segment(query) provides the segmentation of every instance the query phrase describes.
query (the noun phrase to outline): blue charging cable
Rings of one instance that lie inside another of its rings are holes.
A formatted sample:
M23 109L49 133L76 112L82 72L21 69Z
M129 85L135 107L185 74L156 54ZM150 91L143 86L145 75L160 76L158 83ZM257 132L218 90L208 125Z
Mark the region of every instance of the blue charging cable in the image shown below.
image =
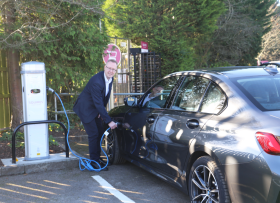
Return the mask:
M70 127L70 123L65 109L62 101L58 94L51 88L47 87L47 91L48 90L56 94L56 95L59 99L61 103L67 119L68 124L67 141L68 146L70 150L73 154L74 155L79 158L79 166L82 171L86 169L90 171L94 171L98 172L102 170L107 167L109 160L107 155L105 151L103 150L102 145L102 141L105 135L108 136L109 134L110 127L106 130L102 136L100 141L100 145L101 149L105 155L107 159L107 163L106 164L102 169L99 163L93 160L88 159L83 157L81 157L75 154L72 150L70 146L68 137L69 135ZM95 162L99 167L99 169L96 169L92 167L91 162Z

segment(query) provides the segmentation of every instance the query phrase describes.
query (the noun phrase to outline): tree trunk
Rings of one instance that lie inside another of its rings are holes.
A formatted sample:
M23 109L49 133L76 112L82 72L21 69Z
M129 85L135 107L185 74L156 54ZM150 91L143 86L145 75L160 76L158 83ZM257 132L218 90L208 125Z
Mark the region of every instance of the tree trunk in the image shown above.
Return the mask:
M19 51L15 49L11 48L7 50L7 54L8 64L7 62L9 73L9 81L11 97L11 104L12 126L12 130L14 130L19 124L23 122L23 115L22 98L21 85L21 81L19 65ZM5 12L6 16L6 32L11 33L12 31L11 26L12 28L15 21L14 13L14 9L10 7L7 7ZM23 131L23 128L21 128L20 131ZM14 42L10 42L8 43L12 43Z
M16 50L11 49L7 51L8 61L9 76L9 80L11 96L11 107L12 113L11 111L12 119L12 130L14 130L19 124L23 122L23 112L22 101L21 82L19 64L19 52ZM19 130L22 132L23 128Z

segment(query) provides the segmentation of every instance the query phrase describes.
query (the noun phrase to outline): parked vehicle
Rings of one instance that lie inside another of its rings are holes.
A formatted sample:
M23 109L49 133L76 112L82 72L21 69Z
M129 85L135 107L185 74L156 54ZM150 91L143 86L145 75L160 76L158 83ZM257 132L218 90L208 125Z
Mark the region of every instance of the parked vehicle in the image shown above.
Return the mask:
M131 97L125 99L125 106L115 107L108 114L123 125L108 135L107 146L110 162L116 164L122 163L126 160L150 172L180 189L190 196L193 203L225 203L229 202L240 203L280 203L280 74L275 66L266 66L262 67L226 67L213 70L189 71L176 72L165 77L152 86L141 98ZM153 97L149 97L152 93Z

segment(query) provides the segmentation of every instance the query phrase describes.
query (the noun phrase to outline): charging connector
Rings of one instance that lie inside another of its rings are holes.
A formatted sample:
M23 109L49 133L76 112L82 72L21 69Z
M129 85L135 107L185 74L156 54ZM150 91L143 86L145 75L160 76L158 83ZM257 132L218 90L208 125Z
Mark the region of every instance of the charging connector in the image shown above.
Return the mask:
M118 129L122 129L122 123L120 122L115 122L117 126Z
M47 90L53 92L51 93L55 93L55 91L51 88L47 86L46 87Z

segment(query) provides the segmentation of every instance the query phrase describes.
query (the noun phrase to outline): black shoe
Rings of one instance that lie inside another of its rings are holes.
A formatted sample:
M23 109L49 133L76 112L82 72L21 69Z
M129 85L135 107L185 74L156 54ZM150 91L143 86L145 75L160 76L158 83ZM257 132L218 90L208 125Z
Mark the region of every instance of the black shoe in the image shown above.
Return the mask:
M106 167L106 163L104 164L101 162L99 162L99 163L101 167L101 168L105 167L104 169L101 170L108 171L109 170L107 166L106 168L105 165Z
M101 158L100 157L99 162L105 165L107 164L107 160L105 161ZM108 166L112 165L110 164L112 163L108 162Z
M100 167L98 166L98 164L95 162L94 161L91 161L91 165L94 169L100 169L103 168L104 166L106 166L101 163L99 163ZM102 169L102 171L104 170L104 171L108 171L108 168L106 167L106 168ZM101 168L100 168L101 167Z

